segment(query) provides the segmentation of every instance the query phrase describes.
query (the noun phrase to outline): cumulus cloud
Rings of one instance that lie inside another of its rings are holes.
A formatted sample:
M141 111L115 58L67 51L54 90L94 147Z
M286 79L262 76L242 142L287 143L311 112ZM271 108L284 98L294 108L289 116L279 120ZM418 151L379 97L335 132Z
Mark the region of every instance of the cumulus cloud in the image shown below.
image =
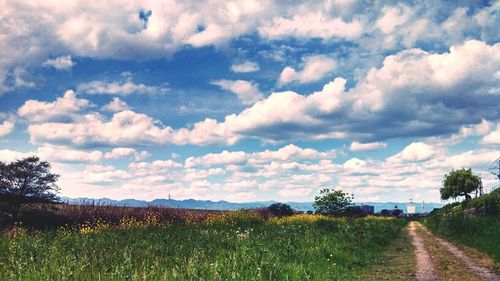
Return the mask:
M415 49L405 51L386 57L381 68L372 68L356 86L346 92L344 79L338 78L324 86L323 90L304 96L292 92L274 93L264 100L236 115L228 115L222 124L238 134L275 140L306 137L310 139L354 137L364 142L370 142L405 136L420 136L441 135L459 131L462 126L477 124L485 120L495 120L500 117L496 109L500 104L500 96L490 94L490 89L497 84L496 74L500 60L500 44L488 45L483 42L472 40L450 48L449 52L438 54Z
M30 124L27 128L33 143L45 142L70 143L83 146L88 145L122 145L135 144L133 145L161 144L165 143L172 131L170 127L165 128L155 125L156 121L144 114L139 114L132 111L123 111L114 114L111 120L107 120L102 116L96 113L92 113L81 116L78 122L72 123L49 122L37 124Z
M451 47L449 53L431 53L416 49L408 50L386 57L380 68L373 68L353 88L346 90L346 79L336 78L321 89L306 96L290 91L274 93L237 114L229 114L221 121L209 118L196 123L190 128L175 129L161 124L149 116L131 111L118 112L109 120L95 113L81 116L77 123L66 123L54 122L30 125L28 129L32 141L66 141L81 145L86 144L130 145L137 144L191 144L204 145L217 143L231 145L243 138L255 138L265 141L273 142L300 139L354 138L364 143L411 136L415 137L444 135L458 132L464 126L479 124L484 120L496 120L500 117L497 109L500 104L500 96L491 94L490 90L497 86L497 73L500 60L500 44L488 45L480 41L473 40ZM28 116L35 121L54 120L59 113L30 114L29 105L19 111L20 116ZM70 105L69 114L80 109L88 101L76 100L71 93L60 99L81 103L80 107ZM31 102L36 107L53 108L60 100L53 103ZM241 89L230 83L224 83L228 88Z
M261 37L272 39L279 39L290 36L306 38L318 38L322 39L341 38L353 39L361 35L363 31L363 26L359 20L354 20L350 22L346 22L338 17L332 17L321 12L312 12L305 14L297 14L290 18L286 17L274 17L269 24L265 24L259 28L259 33Z
M127 198L150 199L166 197L170 194L177 199L195 198L200 199L220 199L231 200L250 192L255 195L254 199L263 200L257 195L265 191L266 197L280 200L290 200L295 199L306 200L326 186L338 186L344 190L354 194L357 201L373 198L380 200L406 200L409 196L415 199L439 200L439 188L444 174L453 169L472 167L475 173L485 169L491 160L498 157L496 151L481 149L457 152L450 152L445 149L431 148L432 153L428 153L429 148L424 139L404 147L401 151L385 159L362 159L353 157L341 163L336 158L337 152L333 150L320 151L312 148L305 148L290 144L277 149L253 152L237 151L224 151L186 158L184 163L168 159L157 160L146 162L130 162L126 168L119 168L109 165L103 165L98 162L99 158L105 159L112 154L118 157L133 157L133 149L123 147L99 154L97 150L76 150L71 148L44 144L35 153L45 152L44 156L56 161L67 163L63 166L56 165L57 172L77 161L91 163L82 168L64 171L60 184L64 195L82 196L84 192L114 198ZM10 161L34 154L0 149L0 161ZM492 177L483 176L483 182L487 187L497 182Z
M111 151L107 152L103 155L105 159L116 159L126 157L132 157L135 161L139 161L144 160L144 159L149 157L151 155L146 151L141 151L139 152L135 150L137 149L132 148L120 147L116 147L118 148L113 148Z
M387 144L382 142L362 143L356 142L352 142L348 149L351 151L364 151L375 150L385 148L387 147Z
M303 58L302 69L301 71L297 71L297 70L289 66L285 67L282 71L280 75L278 83L282 85L297 81L302 84L317 81L322 79L328 74L332 72L336 67L336 61L332 58L322 55L315 55Z
M233 64L231 67L231 71L237 73L246 73L255 72L259 70L260 69L258 64L254 62L248 61L244 61L244 62L236 64Z
M115 112L126 111L124 110L129 110L130 108L127 103L123 101L118 97L113 97L112 101L105 105L101 108L104 111Z
M39 156L42 159L47 161L62 162L72 162L76 163L85 162L97 162L101 160L104 154L100 151L96 150L91 151L79 150L64 146L59 146L47 144L43 144L42 146L38 147L34 154Z
M492 131L487 134L481 139L481 143L486 144L496 145L500 144L500 124L497 124L496 129Z
M163 94L168 92L168 88L155 86L148 86L144 84L140 83L137 84L132 81L131 77L127 77L126 81L114 82L108 82L97 80L86 83L79 84L77 88L77 92L81 93L92 94L100 94L119 95L142 94Z
M123 170L117 169L113 166L93 165L88 165L83 172L82 179L85 183L100 184L105 184L114 182L120 180L126 180L131 178L131 176L128 172Z
M0 46L9 56L0 61L0 93L26 86L32 87L34 83L14 73L16 69L31 69L44 63L67 67L69 63L67 56L74 56L102 59L125 59L140 60L170 56L187 45L198 47L212 45L219 46L241 36L258 34L262 39L275 40L297 38L304 40L316 38L322 39L324 44L335 43L343 40L357 44L363 50L370 50L381 42L389 48L413 48L421 41L428 46L448 46L468 38L476 38L491 42L497 41L498 3L474 8L450 2L436 3L432 9L421 3L411 3L388 6L375 3L367 5L346 1L332 1L325 3L304 3L267 1L247 1L232 3L225 1L213 1L195 4L181 1L142 1L131 3L116 1L103 3L94 1L78 1L64 5L51 1L40 2L35 4L30 1L6 1L0 12L4 21L0 30L3 35ZM382 34L372 34L375 27ZM16 82L10 81L16 75Z
M7 149L0 149L0 161L7 163L13 162L13 161L21 159L26 157L33 156L33 154L29 153L21 152L13 150Z
M40 123L38 122L61 121L68 121L74 117L84 109L89 107L92 105L88 100L77 98L75 94L71 89L65 92L63 97L58 98L53 102L46 102L34 100L28 100L18 109L17 114L31 122Z
M408 7L404 6L399 6L397 7L386 7L382 9L382 14L380 18L375 22L375 26L380 29L384 33L389 33L393 31L398 25L405 23L408 19L410 11Z
M13 119L7 119L9 120L5 120L1 123L0 124L0 138L3 137L7 136L9 134L13 131L15 127L15 123Z
M63 163L67 164L76 163L89 163L87 162L96 163L105 160L123 158L127 157L140 162L151 155L146 151L138 151L132 148L126 148L122 147L114 148L108 152L104 152L97 150L88 150L76 149L69 146L59 145L55 145L47 143L43 143L33 151L29 152L20 152L12 150L0 150L2 154L0 161L5 161L10 162L19 159L34 155L39 156L42 160L57 163Z
M41 65L47 67L52 67L58 70L67 70L71 69L74 65L75 64L72 60L71 55L66 55L68 56L60 56L53 59L48 59Z
M249 81L241 80L218 80L210 82L214 85L220 86L222 89L231 91L233 93L239 98L242 103L246 105L255 103L263 98L263 95L258 88L258 85Z
M427 160L435 154L435 149L431 145L421 142L414 142L405 147L402 151L388 159L390 161L420 161Z
M292 144L290 144L276 150L265 150L260 152L248 153L241 151L234 151L230 152L225 150L219 153L210 153L200 157L190 157L186 159L184 165L186 168L199 167L206 167L229 166L233 167L238 166L244 167L248 164L253 165L258 165L269 164L275 161L285 162L289 161L308 160L332 159L336 157L336 151L332 150L324 152L321 152L311 148L302 148Z

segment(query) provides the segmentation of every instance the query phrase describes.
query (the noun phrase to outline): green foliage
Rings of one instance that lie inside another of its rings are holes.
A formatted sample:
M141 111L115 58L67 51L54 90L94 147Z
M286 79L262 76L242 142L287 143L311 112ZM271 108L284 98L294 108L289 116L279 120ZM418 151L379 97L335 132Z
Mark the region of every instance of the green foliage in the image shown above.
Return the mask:
M282 203L274 203L267 207L267 210L274 216L281 217L286 216L290 216L294 214L294 212L290 205Z
M344 215L346 211L347 207L351 206L353 197L346 193L340 190L324 189L320 191L320 196L316 196L313 206L316 210L317 213L329 215Z
M492 215L500 215L500 189L496 189L488 194L468 201L463 203L465 208L475 208L478 212L487 214Z
M25 203L50 202L56 199L55 193L59 190L55 183L59 176L50 172L50 164L45 161L41 161L37 156L32 156L6 164L0 161L0 198L10 203L11 212L13 217L17 218L21 205Z
M463 168L458 170L453 170L448 174L445 175L443 182L443 186L440 190L441 195L441 199L446 200L451 198L455 198L460 196L464 196L467 200L472 197L468 194L473 192L478 189L481 185L481 180L479 176L473 175L471 169L465 169Z
M0 280L353 280L377 260L378 255L394 237L402 233L406 222L399 220L375 218L371 217L351 220L303 214L297 221L294 216L256 223L252 218L247 225L239 219L248 214L238 213L238 225L229 219L224 223L180 223L140 228L112 228L82 232L64 229L53 231L30 233L20 230L10 236L0 235Z
M500 190L495 190L489 194L460 203L449 204L442 208L431 213L423 222L436 233L458 242L480 250L489 254L495 261L500 261L500 211Z

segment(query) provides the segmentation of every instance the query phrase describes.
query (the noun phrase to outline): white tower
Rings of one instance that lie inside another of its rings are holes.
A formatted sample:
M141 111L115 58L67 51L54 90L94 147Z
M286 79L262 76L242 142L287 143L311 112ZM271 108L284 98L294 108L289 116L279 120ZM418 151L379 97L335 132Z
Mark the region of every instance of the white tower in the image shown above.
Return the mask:
M412 199L410 199L410 201L408 205L407 206L407 213L408 215L412 215L416 213L416 208L414 204L413 203Z

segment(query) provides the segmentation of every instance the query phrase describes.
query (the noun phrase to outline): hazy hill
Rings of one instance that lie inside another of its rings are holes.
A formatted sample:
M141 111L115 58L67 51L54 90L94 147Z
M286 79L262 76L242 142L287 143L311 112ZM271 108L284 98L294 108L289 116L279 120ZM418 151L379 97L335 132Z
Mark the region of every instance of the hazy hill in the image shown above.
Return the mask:
M105 198L94 199L90 198L72 198L62 197L61 200L70 204L85 204L92 203L100 205L111 205L120 206L141 207L154 206L178 208L217 210L231 210L255 208L268 206L277 201L267 201L247 202L239 203L224 201L197 200L193 199L182 200L166 199L157 199L150 201L138 200L134 199L116 200ZM396 206L406 212L407 202L362 202L366 205L373 205L375 209L375 212L379 212L383 209L392 209ZM284 202L295 208L303 211L314 210L312 206L313 202ZM439 208L443 206L443 204L430 202L432 203L424 203L424 211L428 212L433 210L435 208ZM422 203L417 204L417 212L421 212L422 208ZM362 203L356 202L356 206Z

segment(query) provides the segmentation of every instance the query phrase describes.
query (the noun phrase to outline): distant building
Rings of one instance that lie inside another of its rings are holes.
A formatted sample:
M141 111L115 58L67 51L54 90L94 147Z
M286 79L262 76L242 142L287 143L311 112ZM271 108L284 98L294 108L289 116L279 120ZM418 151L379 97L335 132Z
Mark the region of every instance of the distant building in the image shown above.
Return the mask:
M395 205L394 209L382 209L380 213L380 215L384 216L388 216L401 217L403 216L403 211L396 206Z

